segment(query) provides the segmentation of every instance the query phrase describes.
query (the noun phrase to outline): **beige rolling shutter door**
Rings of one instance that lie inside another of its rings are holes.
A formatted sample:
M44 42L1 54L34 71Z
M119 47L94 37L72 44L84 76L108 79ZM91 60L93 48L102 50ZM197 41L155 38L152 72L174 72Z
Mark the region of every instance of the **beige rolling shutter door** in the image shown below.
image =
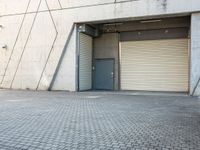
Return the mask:
M172 39L170 40L162 40L140 41L134 41L122 42L120 43L121 49L121 90L134 90L157 91L169 91L184 92L188 91L188 39Z
M89 36L85 34L81 33L80 34L80 52L79 69L79 90L88 90L92 88L92 37Z

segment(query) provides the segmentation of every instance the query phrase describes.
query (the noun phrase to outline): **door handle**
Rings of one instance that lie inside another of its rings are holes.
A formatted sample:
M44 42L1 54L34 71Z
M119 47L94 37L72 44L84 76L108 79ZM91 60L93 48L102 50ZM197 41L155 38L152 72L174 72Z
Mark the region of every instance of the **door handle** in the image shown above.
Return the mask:
M114 72L111 72L111 78L114 78Z

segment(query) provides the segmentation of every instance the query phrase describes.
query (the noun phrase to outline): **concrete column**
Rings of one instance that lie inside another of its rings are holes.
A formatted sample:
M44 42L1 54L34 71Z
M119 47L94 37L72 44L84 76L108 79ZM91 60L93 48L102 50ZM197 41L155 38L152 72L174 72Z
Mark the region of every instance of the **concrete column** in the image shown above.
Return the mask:
M191 15L191 68L190 85L190 94L194 96L200 96L200 81L199 83L200 77L200 13L195 13Z

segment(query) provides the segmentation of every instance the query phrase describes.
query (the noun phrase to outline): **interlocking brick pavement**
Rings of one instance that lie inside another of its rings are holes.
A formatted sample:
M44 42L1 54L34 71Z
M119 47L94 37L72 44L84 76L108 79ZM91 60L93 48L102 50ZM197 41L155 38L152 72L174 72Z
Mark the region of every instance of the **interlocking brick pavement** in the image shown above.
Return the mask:
M178 95L140 95L123 92L88 92L80 93L58 92L41 92L19 91L0 91L0 150L82 150L157 150L200 150L200 99L193 97Z

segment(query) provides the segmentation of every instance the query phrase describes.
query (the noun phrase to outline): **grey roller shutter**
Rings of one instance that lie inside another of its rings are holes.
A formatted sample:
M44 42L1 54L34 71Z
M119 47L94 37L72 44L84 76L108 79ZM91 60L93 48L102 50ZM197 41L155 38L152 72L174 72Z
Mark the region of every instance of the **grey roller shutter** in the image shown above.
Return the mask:
M88 90L92 88L92 37L89 36L85 34L81 33L80 34L80 50L79 67L79 90Z

